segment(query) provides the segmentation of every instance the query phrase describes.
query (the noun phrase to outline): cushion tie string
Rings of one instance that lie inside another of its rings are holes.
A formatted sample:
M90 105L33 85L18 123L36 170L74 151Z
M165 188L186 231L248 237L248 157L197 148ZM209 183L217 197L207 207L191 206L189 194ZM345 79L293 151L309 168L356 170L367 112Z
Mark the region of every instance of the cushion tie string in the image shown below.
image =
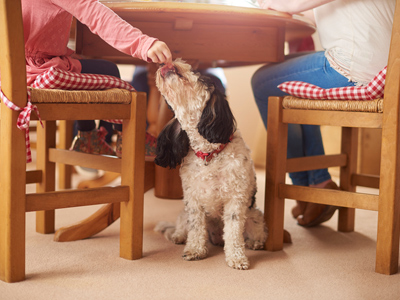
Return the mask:
M21 130L25 130L26 157L27 164L32 161L30 142L29 133L29 126L31 115L32 110L36 112L41 125L43 128L43 124L41 120L39 112L36 105L33 105L30 101L30 92L28 89L28 98L27 105L22 109L10 101L4 94L0 88L0 97L1 99L7 107L15 111L21 111L18 117L17 122L17 127Z

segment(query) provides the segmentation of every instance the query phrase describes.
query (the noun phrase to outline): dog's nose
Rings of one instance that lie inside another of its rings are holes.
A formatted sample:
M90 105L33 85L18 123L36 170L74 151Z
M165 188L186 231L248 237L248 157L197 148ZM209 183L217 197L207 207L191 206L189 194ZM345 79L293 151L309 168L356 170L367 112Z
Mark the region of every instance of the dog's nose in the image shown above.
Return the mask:
M168 64L170 65L164 65L161 69L161 74L164 78L168 73L176 73L176 70L173 64Z

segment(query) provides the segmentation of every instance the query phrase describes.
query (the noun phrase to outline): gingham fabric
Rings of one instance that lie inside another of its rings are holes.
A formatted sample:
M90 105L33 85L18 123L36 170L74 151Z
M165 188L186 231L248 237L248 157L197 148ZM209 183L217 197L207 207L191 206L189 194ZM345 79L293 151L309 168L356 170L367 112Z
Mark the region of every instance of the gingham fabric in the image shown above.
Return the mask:
M114 76L94 74L85 74L66 71L52 67L48 71L38 76L32 85L33 88L52 89L75 90L102 90L116 88L125 89L131 91L136 91L130 84L123 80ZM113 123L122 124L122 120L104 120Z
M381 70L367 86L359 86L324 89L311 84L299 81L291 81L285 82L279 85L278 88L287 93L300 98L324 100L372 100L383 97L385 84L387 66L382 71Z
M135 91L133 87L128 83L116 77L106 75L90 74L85 74L70 72L51 67L48 71L38 76L32 86L33 88L50 89L77 90L101 90L115 88L126 89L131 91ZM33 109L36 113L41 124L42 124L37 107L31 103L29 90L28 89L27 101L27 105L22 109L12 103L3 93L0 87L0 97L6 106L16 111L21 111L17 121L17 127L21 130L25 130L26 134L26 144L27 162L32 162L29 135L29 128L30 116ZM123 120L105 120L114 123L121 124Z
M48 89L78 90L101 90L113 88L127 89L134 92L134 88L130 84L123 80L114 76L94 74L86 74L70 72L51 67L48 71L38 76L32 85L33 88Z
M27 104L23 109L13 104L4 94L0 88L0 97L4 104L11 109L15 111L21 111L18 117L17 122L17 127L21 130L25 130L26 157L27 163L31 162L32 160L30 144L29 131L29 127L30 117L33 109L36 113L42 126L43 125L40 119L40 115L37 107L30 102L30 93L28 90L28 100Z

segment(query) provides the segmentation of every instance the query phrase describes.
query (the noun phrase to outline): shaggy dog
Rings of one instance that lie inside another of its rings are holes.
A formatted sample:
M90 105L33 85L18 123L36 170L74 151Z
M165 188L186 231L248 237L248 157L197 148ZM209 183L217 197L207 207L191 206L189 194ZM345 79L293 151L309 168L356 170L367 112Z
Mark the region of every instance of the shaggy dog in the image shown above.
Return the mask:
M162 223L157 226L155 230L163 232L167 238L175 243L186 243L183 255L184 260L197 260L205 258L208 252L206 243L209 238L214 245L223 245L227 264L234 269L249 269L249 261L245 254L245 246L251 249L262 249L266 240L267 232L262 213L255 205L256 183L256 175L249 149L242 138L225 96L217 90L209 78L201 76L191 70L191 66L179 59L171 65L159 68L156 74L156 85L175 114L175 118L170 121L158 137L155 163L161 166L173 168L179 165L183 188L185 209L178 218L175 226Z

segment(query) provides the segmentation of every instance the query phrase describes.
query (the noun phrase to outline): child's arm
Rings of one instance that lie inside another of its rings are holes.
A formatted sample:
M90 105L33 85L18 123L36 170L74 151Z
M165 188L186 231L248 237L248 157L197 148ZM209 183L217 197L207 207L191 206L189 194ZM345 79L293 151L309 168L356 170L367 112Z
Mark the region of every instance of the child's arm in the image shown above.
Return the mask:
M139 29L135 28L121 18L108 8L96 0L52 0L52 2L70 13L79 21L87 26L95 34L99 35L102 39L115 48L122 52L132 56L149 62L155 60L154 62L171 62L171 54L167 46L162 42L156 43L157 39L148 36L142 33Z

